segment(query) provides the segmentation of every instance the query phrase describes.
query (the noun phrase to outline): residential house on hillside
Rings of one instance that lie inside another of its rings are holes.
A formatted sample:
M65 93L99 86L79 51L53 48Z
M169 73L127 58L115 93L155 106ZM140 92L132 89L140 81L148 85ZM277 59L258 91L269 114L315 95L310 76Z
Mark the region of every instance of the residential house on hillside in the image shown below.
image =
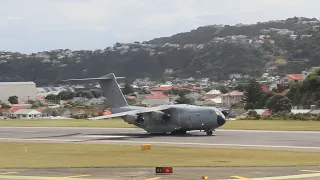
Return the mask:
M3 118L9 118L13 116L14 111L12 109L6 108L0 108L0 112L1 112Z
M245 93L237 91L233 91L222 95L222 106L227 108L231 108L233 104L234 105L238 103L241 102L244 94Z
M217 97L210 98L204 101L209 102L210 102L210 103L215 105L216 106L222 106L222 96L220 95L215 96Z
M211 98L215 98L217 96L222 94L221 91L214 89L212 90L211 90L205 94L206 97L210 99Z
M32 109L20 109L12 114L18 119L35 119L40 118L42 117L42 113L36 110Z
M153 94L155 95L151 95L144 97L146 98L142 100L141 103L142 104L146 105L150 107L161 105L165 105L174 104L174 102L175 98L170 97L166 95L160 94Z
M37 92L37 95L40 96L46 96L50 94L58 95L61 91L66 91L75 92L74 88L66 86L64 87L38 87L36 88Z
M32 105L30 104L12 104L12 106L11 104L12 108L25 109L31 109Z
M195 100L199 98L200 96L201 98L201 94L197 92L192 92L190 93L185 95L186 98L194 99Z
M320 69L320 67L313 67L309 69L308 70L302 71L302 76L304 77L302 77L304 81L312 72L313 72L319 69Z
M270 90L275 89L279 90L277 91L280 92L281 92L289 88L292 83L297 82L303 81L303 75L301 74L286 74L286 75L278 80L275 81L270 84L269 87Z
M168 91L172 89L172 87L155 87L157 88L153 88L149 90L151 93L158 94L163 94L164 91Z

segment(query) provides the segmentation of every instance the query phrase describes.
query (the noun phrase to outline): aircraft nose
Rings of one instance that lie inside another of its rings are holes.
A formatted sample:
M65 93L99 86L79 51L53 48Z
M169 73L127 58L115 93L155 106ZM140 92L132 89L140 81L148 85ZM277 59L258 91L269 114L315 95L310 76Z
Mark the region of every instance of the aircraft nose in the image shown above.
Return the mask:
M225 124L226 123L226 119L220 115L217 115L217 122L219 126L221 126Z

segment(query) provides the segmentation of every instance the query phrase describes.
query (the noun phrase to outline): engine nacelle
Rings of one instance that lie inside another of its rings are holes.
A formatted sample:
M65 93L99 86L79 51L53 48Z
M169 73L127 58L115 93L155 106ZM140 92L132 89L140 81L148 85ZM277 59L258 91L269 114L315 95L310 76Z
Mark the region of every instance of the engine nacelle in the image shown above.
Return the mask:
M170 117L170 115L162 112L160 111L156 111L151 113L151 118L154 120L158 120L159 121L164 120L168 120Z
M138 116L136 115L127 115L126 117L125 115L124 121L128 123L129 124L135 124L137 120Z

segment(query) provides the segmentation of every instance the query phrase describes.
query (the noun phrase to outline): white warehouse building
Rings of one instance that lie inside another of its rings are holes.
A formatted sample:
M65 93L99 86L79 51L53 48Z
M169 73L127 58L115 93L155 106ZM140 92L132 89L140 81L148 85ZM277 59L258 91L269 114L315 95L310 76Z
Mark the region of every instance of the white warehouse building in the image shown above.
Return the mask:
M36 84L33 82L0 82L0 101L6 103L8 103L8 98L11 96L17 96L19 99L19 103L23 103L29 101L27 100L31 100L35 101L36 99Z

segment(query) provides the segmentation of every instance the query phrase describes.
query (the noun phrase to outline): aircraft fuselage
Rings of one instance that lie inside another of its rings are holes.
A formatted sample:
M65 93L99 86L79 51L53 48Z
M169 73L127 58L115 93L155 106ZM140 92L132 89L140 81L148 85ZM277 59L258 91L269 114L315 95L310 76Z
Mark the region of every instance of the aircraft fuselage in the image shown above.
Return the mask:
M202 107L190 105L164 105L171 108L167 111L162 111L147 113L140 117L135 114L124 117L124 121L130 124L133 124L145 130L149 133L163 133L179 131L182 132L197 130L211 131L225 124L226 120L224 115L217 109L213 107ZM133 110L143 109L143 107L126 106L128 107L115 108L111 109L112 112L117 113Z

